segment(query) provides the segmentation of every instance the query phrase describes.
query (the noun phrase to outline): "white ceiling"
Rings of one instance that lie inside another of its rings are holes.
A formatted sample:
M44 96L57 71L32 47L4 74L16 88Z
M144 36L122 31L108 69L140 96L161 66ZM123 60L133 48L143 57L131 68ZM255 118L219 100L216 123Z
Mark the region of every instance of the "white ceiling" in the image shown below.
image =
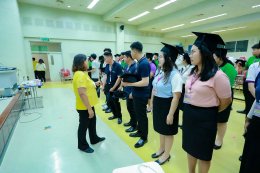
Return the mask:
M226 34L231 33L229 34L235 33L260 30L260 7L256 8L252 8L253 5L260 5L260 0L177 0L177 1L157 10L153 10L154 7L168 0L100 0L92 10L86 8L92 0L17 0L20 2L33 4L37 5L82 12L86 13L90 13L103 16L104 21L115 22L119 22L125 24L136 25L139 31L145 31L163 33L165 37L174 38L180 38L181 36L188 35L193 31L198 31L209 32L226 29L230 29L240 27L246 27L242 29L236 30L225 31ZM189 23L192 21L210 17L221 14L227 13L227 15L217 18L195 23ZM145 11L149 11L149 14L131 22L127 20ZM165 31L160 30L172 26L183 24L183 26ZM70 8L66 7L70 4Z

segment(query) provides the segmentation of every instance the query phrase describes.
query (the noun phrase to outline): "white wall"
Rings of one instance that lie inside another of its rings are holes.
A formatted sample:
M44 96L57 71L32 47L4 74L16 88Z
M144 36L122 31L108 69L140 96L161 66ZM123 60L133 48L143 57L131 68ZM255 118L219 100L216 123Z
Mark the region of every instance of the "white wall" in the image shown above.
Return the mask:
M27 65L24 60L25 56L24 49L23 40L20 21L18 7L16 0L1 0L0 3L1 10L0 11L0 42L0 65L17 67L18 68L19 76L19 82L24 77L22 76L26 76L26 67Z

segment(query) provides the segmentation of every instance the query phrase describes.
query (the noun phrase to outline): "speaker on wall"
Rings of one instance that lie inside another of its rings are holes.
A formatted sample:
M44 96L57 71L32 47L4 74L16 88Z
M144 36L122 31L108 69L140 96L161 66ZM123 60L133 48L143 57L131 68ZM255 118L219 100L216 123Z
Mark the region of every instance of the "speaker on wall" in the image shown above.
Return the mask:
M125 30L124 29L124 25L121 25L120 28L121 31Z

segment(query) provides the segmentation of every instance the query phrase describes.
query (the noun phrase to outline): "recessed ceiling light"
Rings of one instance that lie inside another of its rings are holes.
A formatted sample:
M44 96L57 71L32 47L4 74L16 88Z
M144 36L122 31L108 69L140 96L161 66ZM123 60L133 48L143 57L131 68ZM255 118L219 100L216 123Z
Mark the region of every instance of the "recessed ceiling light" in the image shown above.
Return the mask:
M212 33L217 33L226 31L230 31L240 29L246 28L248 26L242 26L244 27L240 27L227 29L222 30L212 31Z
M72 6L69 5L66 7L70 8Z
M227 13L225 13L218 15L209 17L207 18L202 19L190 22L191 23L195 23L207 20L211 19L216 18L227 15Z
M252 8L255 8L260 7L260 3L259 5L252 6Z
M99 0L93 0L88 6L88 7L86 8L91 9L96 5Z
M176 0L169 0L153 8L156 10L168 5L172 3L178 1Z
M129 19L128 20L128 21L132 21L137 19L150 13L149 11L146 11L136 16Z
M161 30L163 31L175 28L180 27L185 25L183 24L179 24L181 25L177 25L170 27L162 29Z
M187 37L196 36L193 34L189 34L191 35L180 36L184 38Z

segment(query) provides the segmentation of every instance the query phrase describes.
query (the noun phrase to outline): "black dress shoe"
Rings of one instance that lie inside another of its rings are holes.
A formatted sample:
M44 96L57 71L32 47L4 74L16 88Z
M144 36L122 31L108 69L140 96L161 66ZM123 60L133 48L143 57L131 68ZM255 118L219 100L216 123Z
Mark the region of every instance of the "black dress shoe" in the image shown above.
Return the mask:
M136 144L134 146L135 148L139 148L142 147L146 142L147 144L147 140L144 140L140 138Z
M171 156L170 155L167 159L161 162L159 159L157 160L154 161L160 165L164 165L163 164L170 160Z
M136 128L131 126L131 127L125 130L125 132L133 132L137 130Z
M242 161L242 154L239 158L239 161Z
M134 133L130 133L129 136L132 137L141 137L141 135L138 131Z
M113 111L111 109L107 109L106 108L105 113L111 113Z
M129 121L128 123L124 123L124 126L127 127L127 126L131 126L131 123Z
M117 118L117 117L113 115L114 116L109 117L108 120L112 120Z
M157 155L158 154L154 153L150 156L153 158L157 158L161 156L164 152L163 150L163 152Z
M237 113L246 114L246 111L244 110L237 110Z
M213 148L216 150L217 150L221 149L222 145L219 146L215 144Z
M121 124L122 123L122 119L120 118L118 118L118 124Z
M99 137L98 139L93 142L91 142L92 145L96 144L105 140L105 137Z

